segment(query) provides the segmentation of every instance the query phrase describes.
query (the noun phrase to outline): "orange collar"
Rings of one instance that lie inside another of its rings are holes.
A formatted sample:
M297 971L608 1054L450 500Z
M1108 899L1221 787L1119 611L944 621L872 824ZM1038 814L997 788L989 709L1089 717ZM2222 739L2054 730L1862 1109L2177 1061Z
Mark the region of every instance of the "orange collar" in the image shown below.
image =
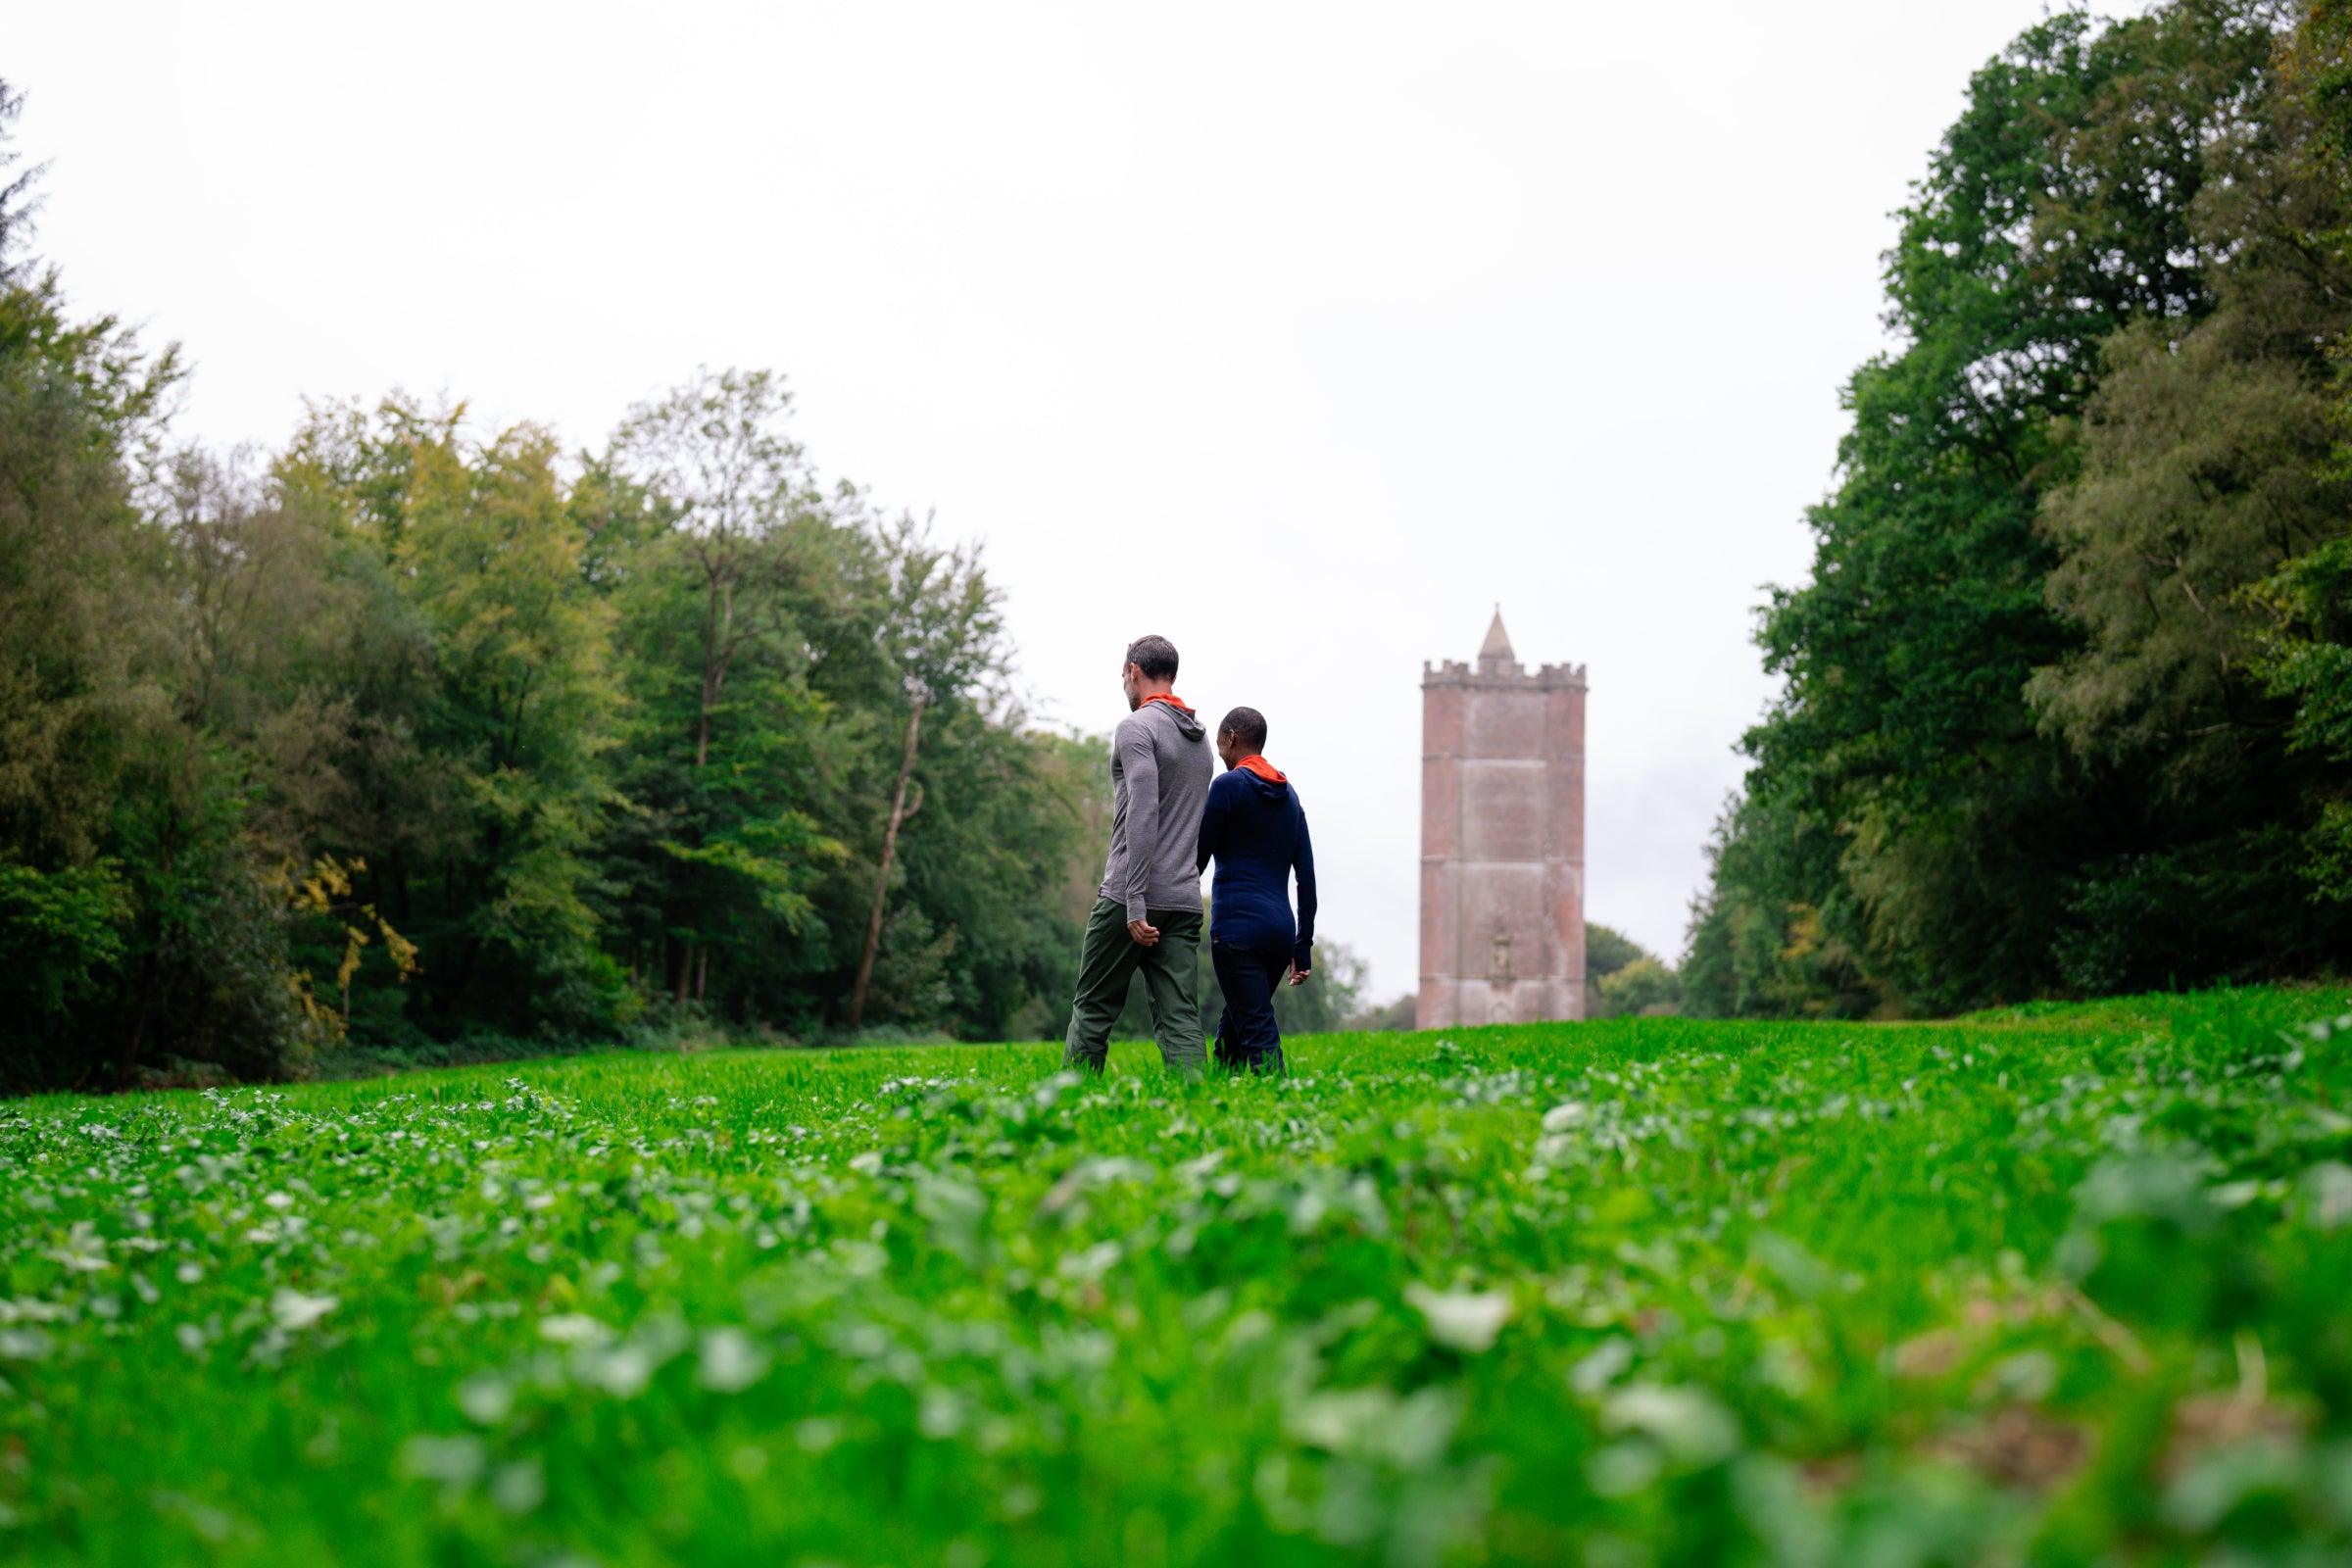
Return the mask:
M1277 769L1260 755L1252 754L1238 760L1234 765L1238 769L1246 770L1270 783L1287 783L1287 775Z
M1190 715L1194 710L1180 699L1172 694L1156 694L1146 698L1138 706L1138 712L1142 707L1154 703L1162 703Z

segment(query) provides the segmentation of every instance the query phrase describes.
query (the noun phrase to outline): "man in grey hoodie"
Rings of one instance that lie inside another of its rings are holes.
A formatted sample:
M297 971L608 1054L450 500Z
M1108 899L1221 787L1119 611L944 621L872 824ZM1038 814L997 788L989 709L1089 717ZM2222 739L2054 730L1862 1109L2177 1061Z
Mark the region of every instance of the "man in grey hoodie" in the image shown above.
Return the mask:
M1204 723L1171 690L1178 667L1178 652L1165 637L1146 636L1128 646L1121 678L1131 711L1114 732L1110 769L1113 792L1111 841L1105 874L1086 929L1079 980L1065 1046L1065 1063L1100 1072L1106 1060L1108 1034L1123 1006L1133 973L1142 967L1158 1046L1169 1068L1198 1073L1206 1061L1197 998L1197 958L1201 923L1197 837L1214 767Z

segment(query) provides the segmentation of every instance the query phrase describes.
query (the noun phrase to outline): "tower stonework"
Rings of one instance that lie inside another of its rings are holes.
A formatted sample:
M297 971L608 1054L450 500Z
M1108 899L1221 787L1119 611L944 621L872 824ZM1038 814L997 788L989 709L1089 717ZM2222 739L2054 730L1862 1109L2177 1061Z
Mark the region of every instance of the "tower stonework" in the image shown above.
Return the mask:
M1497 609L1474 669L1455 661L1424 665L1420 962L1417 1022L1420 1029L1584 1017L1584 747L1587 684L1584 666L1547 664L1531 674L1517 662Z

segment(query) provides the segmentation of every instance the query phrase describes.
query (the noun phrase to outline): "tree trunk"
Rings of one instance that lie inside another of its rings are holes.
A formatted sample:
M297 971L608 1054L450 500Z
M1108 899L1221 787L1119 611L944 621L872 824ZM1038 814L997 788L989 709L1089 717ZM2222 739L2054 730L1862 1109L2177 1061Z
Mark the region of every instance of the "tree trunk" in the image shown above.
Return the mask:
M713 581L710 588L706 612L706 655L700 698L696 743L696 767L706 767L711 735L713 710L722 690L731 658L732 594L730 582Z
M918 694L914 700L906 735L902 765L886 825L875 896L867 935L848 1014L848 1025L855 1030L861 1022L884 920L889 875L893 864L897 837L906 816L906 804L911 771L917 753L919 727L925 700Z
M150 1021L158 1000L162 956L171 928L169 917L158 915L153 944L147 952L134 1024L118 1056L118 1087L126 1090L133 1087ZM164 881L168 882L176 861L178 815L175 806L168 813L162 841Z
M160 921L156 947L151 949L142 967L139 999L132 1028L118 1055L117 1080L119 1089L127 1090L135 1087L137 1070L150 1017L155 1005L162 935Z
M732 615L731 584L713 576L708 589L706 612L706 648L696 734L695 767L699 770L706 769L712 731L712 712L725 681L729 659ZM684 943L673 1004L682 1007L690 998L701 1001L702 983L694 977L698 945L690 939ZM690 902L688 909L689 930L697 912L697 906ZM701 952L703 970L707 975L707 946Z
M407 863L404 852L395 849L390 858L389 867L392 891L392 901L398 912L400 927L404 931L410 928L414 919L413 900Z

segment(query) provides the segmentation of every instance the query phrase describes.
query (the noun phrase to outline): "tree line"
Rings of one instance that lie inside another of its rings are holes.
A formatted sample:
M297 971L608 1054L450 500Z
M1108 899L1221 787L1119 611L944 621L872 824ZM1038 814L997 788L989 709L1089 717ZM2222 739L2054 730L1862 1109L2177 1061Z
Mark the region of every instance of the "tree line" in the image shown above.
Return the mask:
M2028 29L1972 78L1964 110L1930 160L1884 267L1892 348L1854 371L1836 489L1808 514L1817 549L1808 580L1771 593L1757 638L1784 694L1742 743L1752 765L1717 831L1682 971L1687 1008L1719 1016L1941 1012L2032 999L2337 972L2352 934L2352 403L2345 377L2352 299L2352 24L2342 0L2170 0L2113 24L2069 9Z
M169 416L186 367L111 318L75 319L56 272L27 255L34 175L0 145L0 1086L123 1086L203 1063L240 1077L284 1076L339 1044L426 1056L471 1040L612 1039L705 1019L800 1038L876 1029L998 1038L1058 1034L1107 820L1103 743L1037 730L1011 697L1000 597L975 554L820 475L790 432L790 396L769 373L709 370L633 410L602 449L566 454L544 426L485 427L459 405L318 403L280 451L225 454L173 443ZM0 133L22 102L0 86Z

